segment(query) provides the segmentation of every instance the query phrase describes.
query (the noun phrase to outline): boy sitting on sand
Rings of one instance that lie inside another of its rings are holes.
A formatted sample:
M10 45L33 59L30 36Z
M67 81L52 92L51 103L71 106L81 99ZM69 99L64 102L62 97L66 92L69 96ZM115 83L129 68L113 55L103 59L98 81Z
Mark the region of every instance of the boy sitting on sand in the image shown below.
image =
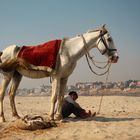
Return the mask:
M90 110L87 112L82 108L80 106L76 101L78 99L78 95L75 91L71 91L64 99L64 102L62 108L62 114L63 118L65 118L69 116L73 113L76 117L83 118L92 117L96 115L96 112L95 112L92 114Z

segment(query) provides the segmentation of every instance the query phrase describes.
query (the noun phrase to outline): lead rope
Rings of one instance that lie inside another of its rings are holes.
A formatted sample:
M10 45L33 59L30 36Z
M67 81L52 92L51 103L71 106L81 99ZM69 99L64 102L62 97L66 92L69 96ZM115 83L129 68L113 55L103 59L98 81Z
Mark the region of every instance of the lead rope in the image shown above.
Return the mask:
M96 75L100 76L104 75L109 72L109 70L111 65L112 64L108 62L106 65L107 66L103 68L105 69L108 65L108 67L106 71L102 73L98 73L93 70L91 66L89 61L88 56L89 55L85 54L88 65L92 73L94 73ZM99 67L98 67L95 65L98 69ZM93 62L93 64L94 64L94 63ZM100 69L101 69L102 68L100 68Z
M104 95L103 96L103 92L100 99L99 107L97 113L98 114L100 114L101 107ZM110 70L109 68L107 75L106 74L105 85L106 87L105 92L107 92L107 85L109 74L109 70ZM111 66L111 65L110 64L110 66Z
M107 74L106 77L105 82L106 88L107 90L107 85L109 74L110 69L111 65L111 63L107 62L107 64L105 66L101 67L97 66L96 63L103 63L101 62L96 62L93 58L93 56L92 58L86 47L87 44L85 39L83 35L81 35L81 36L83 40L86 52L86 54L85 54L88 65L91 71L92 72L97 75L100 76ZM91 61L94 65L95 66L100 69L104 69L108 66L107 70L103 73L99 73L101 74L95 72L92 68L90 64L89 59L91 60ZM98 114L100 114L101 106L102 106L103 96L103 92L102 95L100 99L99 107L97 113Z
M108 63L108 67L106 71L104 73L100 73L100 74L95 72L95 70L94 72L89 62L87 54L86 53L86 57L88 65L91 71L95 74L99 76L101 76L107 74L106 76L105 83L106 89L107 89L107 84L110 70L111 66L111 63ZM103 93L102 93L100 101L99 106L97 113L97 114L101 114L100 113L101 108L103 97L104 96ZM106 90L106 91L107 91L107 90Z
M111 63L107 62L109 61L105 62L96 62L90 54L89 51L88 51L86 46L87 46L86 40L85 39L83 35L80 35L82 38L84 45L84 49L85 47L86 54L85 54L88 65L92 73L94 73L96 75L101 76L106 74L109 70L110 69ZM89 59L93 64L94 66L100 69L105 69L108 65L108 67L106 71L102 73L98 73L93 70L90 64ZM103 67L97 66L96 63L106 63Z

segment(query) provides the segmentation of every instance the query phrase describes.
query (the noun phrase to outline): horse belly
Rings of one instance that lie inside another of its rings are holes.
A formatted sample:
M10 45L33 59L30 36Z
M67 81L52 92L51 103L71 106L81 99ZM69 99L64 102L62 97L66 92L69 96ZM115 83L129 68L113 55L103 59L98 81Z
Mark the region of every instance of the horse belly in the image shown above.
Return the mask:
M49 75L51 74L46 71L30 70L22 69L23 68L18 68L17 71L22 75L29 78L37 79L47 77L51 76Z

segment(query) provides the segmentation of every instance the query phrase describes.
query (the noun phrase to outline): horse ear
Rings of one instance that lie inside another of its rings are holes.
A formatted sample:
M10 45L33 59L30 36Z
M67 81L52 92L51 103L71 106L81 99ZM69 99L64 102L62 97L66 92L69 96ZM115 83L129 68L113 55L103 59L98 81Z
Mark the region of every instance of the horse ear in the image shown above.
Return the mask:
M105 28L106 24L105 23L102 27L102 32L104 32L104 34L107 33L107 29Z
M101 27L105 28L106 24L105 24Z

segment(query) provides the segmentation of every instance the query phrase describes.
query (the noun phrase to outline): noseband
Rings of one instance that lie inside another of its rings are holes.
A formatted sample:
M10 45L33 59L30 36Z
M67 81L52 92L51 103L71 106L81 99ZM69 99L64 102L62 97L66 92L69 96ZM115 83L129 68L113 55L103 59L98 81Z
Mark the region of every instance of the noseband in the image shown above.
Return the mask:
M103 34L103 31L101 29L100 36L100 40L98 41L98 45L101 40L104 45L106 49L105 49L102 53L99 48L98 48L102 55L103 55L108 51L110 53L113 51L117 51L117 49L110 49L109 46L108 46L104 36L107 32L106 30Z

